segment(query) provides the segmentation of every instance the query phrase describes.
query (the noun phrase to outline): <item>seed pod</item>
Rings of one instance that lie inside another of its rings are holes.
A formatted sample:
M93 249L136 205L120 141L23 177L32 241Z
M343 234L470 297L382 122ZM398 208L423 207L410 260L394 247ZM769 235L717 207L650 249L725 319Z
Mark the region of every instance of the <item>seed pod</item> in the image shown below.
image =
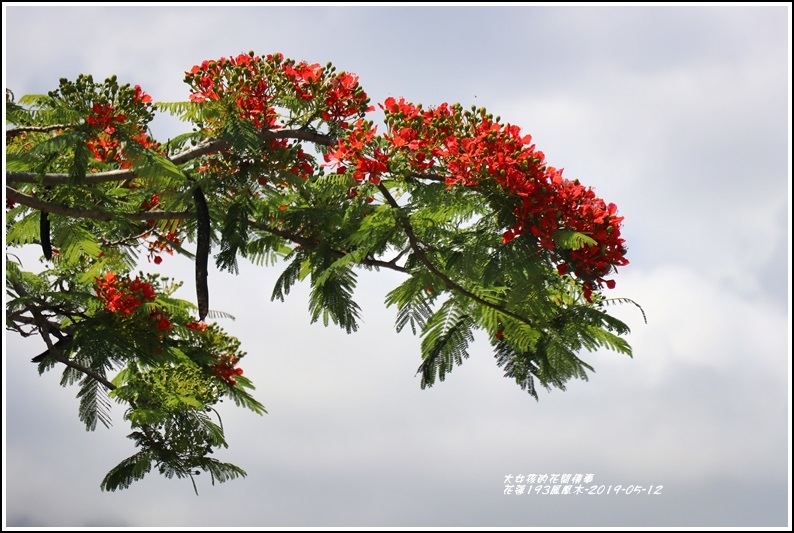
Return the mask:
M195 260L195 268L197 299L199 314L199 321L203 321L208 312L209 304L209 294L207 281L208 271L208 261L210 249L210 218L206 199L201 189L198 185L193 191L193 195L197 219L197 244Z
M40 211L40 240L43 253L46 260L51 260L52 256L52 250L50 236L50 223L47 211Z

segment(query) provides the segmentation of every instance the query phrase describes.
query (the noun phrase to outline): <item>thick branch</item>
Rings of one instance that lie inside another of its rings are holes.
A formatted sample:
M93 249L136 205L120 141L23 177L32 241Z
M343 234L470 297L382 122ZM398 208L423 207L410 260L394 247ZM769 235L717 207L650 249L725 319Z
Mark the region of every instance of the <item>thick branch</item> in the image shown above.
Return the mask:
M60 215L71 217L105 221L110 221L117 217L133 220L170 220L195 218L195 213L188 211L171 212L163 211L149 211L134 213L120 213L116 214L94 210L71 208L58 204L45 201L7 186L6 191L7 199L38 210ZM281 237L309 249L313 249L318 245L317 241L254 221L248 221L253 227ZM399 256L393 260L386 261L370 258L362 260L360 264L368 266L386 268L405 273L409 271L396 263ZM346 254L340 251L332 251L338 258Z
M423 179L440 182L444 183L446 182L446 178L438 174L434 173L424 173L426 174L418 173L414 173L409 176L415 179Z
M12 313L8 313L6 317L7 323L9 321L20 324L29 325L38 325L39 321L33 317L25 316L23 313L30 311L27 309L21 309ZM47 322L53 328L57 328L58 324Z
M482 305L489 307L528 325L534 326L529 320L496 304L491 303L468 290L451 279L430 261L420 243L408 219L404 216L399 216L399 220L408 238L410 246L418 258L428 269L432 273L444 281L446 287L459 293L477 302ZM400 210L400 206L385 186L381 183L378 188L388 203L395 209Z
M333 146L337 141L332 137L309 130L299 129L290 129L288 130L265 130L260 133L261 140L284 139L294 139L303 140L326 146ZM64 185L70 182L70 174L62 173L48 173L40 174L33 172L6 172L6 184L25 183L52 185ZM211 153L225 149L229 146L227 141L220 139L209 139L192 148L186 150L169 158L174 164L180 165L199 158ZM82 182L87 185L92 185L131 178L137 175L133 169L115 170L88 174Z
M6 172L6 184L29 183L33 184L56 185L65 185L69 183L71 179L69 174L61 173L46 173L40 174L33 172ZM137 176L133 170L115 170L90 174L85 177L84 184L91 185L113 181L120 181Z
M70 183L71 177L65 173L49 173L39 174L32 172L6 172L6 184L27 183L51 185L64 185ZM194 147L179 153L169 159L175 164L182 164L227 147L227 142L217 139L212 139L203 142ZM115 181L120 181L136 177L137 173L132 169L99 172L87 175L81 183L88 185L93 185Z
M130 220L167 220L191 218L196 215L188 211L173 212L159 211L144 211L136 213L112 213L95 210L71 208L58 204L42 200L34 196L26 194L7 186L6 191L7 199L37 210L70 217L109 221L115 218L124 218Z
M218 139L209 139L200 143L196 146L192 148L179 153L169 158L173 163L179 165L209 154L218 151L222 150L228 147L228 142Z
M52 131L67 129L75 126L73 124L54 124L56 125L40 126L19 126L5 131L7 138L10 138L21 135L25 133L44 133Z
M64 335L51 325L43 316L35 306L29 306L29 310L33 316L40 333L48 348L47 353L60 362L85 374L106 387L110 390L117 388L103 376L89 368L67 358L58 348L68 342L69 337ZM26 289L18 281L12 285L20 296L30 296ZM50 334L58 338L58 342L54 344L50 338Z
M284 130L265 130L260 133L260 137L264 140L279 139L294 139L308 141L317 144L327 146L332 146L336 144L337 140L330 136L306 129L286 129Z

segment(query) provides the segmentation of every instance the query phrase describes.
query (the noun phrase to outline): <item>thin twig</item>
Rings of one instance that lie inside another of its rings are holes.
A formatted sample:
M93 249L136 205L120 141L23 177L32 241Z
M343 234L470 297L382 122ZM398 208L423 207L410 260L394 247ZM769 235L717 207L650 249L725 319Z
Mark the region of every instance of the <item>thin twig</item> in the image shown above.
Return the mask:
M307 249L312 250L317 247L320 243L316 240L275 228L269 226L260 222L250 220L249 224L253 227L280 237L295 243ZM365 258L357 263L361 265L389 269L404 273L408 273L407 269L395 263L401 257L400 256L389 261L384 261L372 258ZM332 249L331 254L335 257L339 258L348 255L344 252Z

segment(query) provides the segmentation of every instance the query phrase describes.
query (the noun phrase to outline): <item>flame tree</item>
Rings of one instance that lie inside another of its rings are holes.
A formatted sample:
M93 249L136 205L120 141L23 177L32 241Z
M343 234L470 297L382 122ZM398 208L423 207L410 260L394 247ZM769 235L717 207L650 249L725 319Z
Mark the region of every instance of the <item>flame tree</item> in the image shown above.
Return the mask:
M240 257L262 266L285 265L271 296L282 301L297 281L309 281L311 322L334 323L349 333L356 331L361 308L353 300L357 269L400 271L406 277L386 295L385 305L396 309L396 329L421 335L421 388L441 380L467 357L474 330L485 330L503 373L537 399L537 386L562 388L570 378L585 378L590 367L578 355L603 347L631 355L626 325L607 312L608 303L633 301L605 297L617 268L628 264L617 208L577 180L565 179L518 127L477 108L445 103L430 108L390 97L374 107L354 74L273 54L261 57L252 53L200 63L184 73L191 94L186 102L156 102L138 85L120 84L114 76L97 84L90 75L61 81L54 92L18 98L7 89L6 170L6 328L23 336L39 336L46 346L33 358L40 372L62 367L62 385L78 384L79 418L89 430L109 423L110 400L122 403L138 451L111 470L100 484L105 491L124 488L154 469L169 477L191 478L203 471L219 482L245 475L243 469L210 457L215 449L228 446L214 405L225 397L261 415L266 410L251 394L254 387L239 365L244 355L239 342L211 321L224 315L209 308L208 263L211 255L219 269L236 273ZM195 302L173 297L181 282L134 272L142 257L156 265L175 252L195 262ZM163 144L151 138L149 124L157 111L178 116L193 129ZM29 245L41 247L41 268L27 272L11 249ZM368 116L379 107L385 117L382 133Z

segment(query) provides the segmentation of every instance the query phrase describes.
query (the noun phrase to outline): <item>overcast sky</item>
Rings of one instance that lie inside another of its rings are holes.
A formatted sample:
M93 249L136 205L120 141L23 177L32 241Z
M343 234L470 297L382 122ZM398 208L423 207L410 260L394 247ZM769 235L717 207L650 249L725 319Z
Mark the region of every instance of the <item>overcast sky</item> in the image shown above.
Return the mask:
M140 85L158 101L186 100L184 72L200 61L246 52L277 53L356 73L374 103L394 95L426 106L446 102L482 106L528 132L550 162L620 207L631 264L620 272L610 296L634 298L646 310L648 325L633 305L614 309L632 328L633 359L606 350L582 356L597 369L588 382L571 382L567 391L540 392L539 403L501 375L486 338L478 336L467 361L433 389L419 389L420 338L394 332L395 311L384 307L384 295L403 279L397 272L362 273L357 294L365 319L355 335L309 322L307 288L300 285L283 304L269 299L279 268L242 265L238 277L210 270L211 305L238 318L220 322L248 351L244 366L269 414L262 417L224 403L221 410L230 448L217 456L245 468L249 477L213 487L200 475L198 498L187 480L168 480L153 474L125 491L104 494L98 487L105 473L134 450L118 408L113 429L87 433L77 417L76 388L59 388L60 371L39 377L29 358L44 349L43 342L4 336L4 524L10 526L211 527L370 526L790 526L790 225L791 10L789 6L657 7L9 7L4 4L4 84L18 96L56 89L59 78L86 73ZM504 495L506 474L593 474L592 485L664 485L660 495ZM168 256L160 271L192 281L192 264ZM154 133L161 141L184 130L170 120L157 120Z

